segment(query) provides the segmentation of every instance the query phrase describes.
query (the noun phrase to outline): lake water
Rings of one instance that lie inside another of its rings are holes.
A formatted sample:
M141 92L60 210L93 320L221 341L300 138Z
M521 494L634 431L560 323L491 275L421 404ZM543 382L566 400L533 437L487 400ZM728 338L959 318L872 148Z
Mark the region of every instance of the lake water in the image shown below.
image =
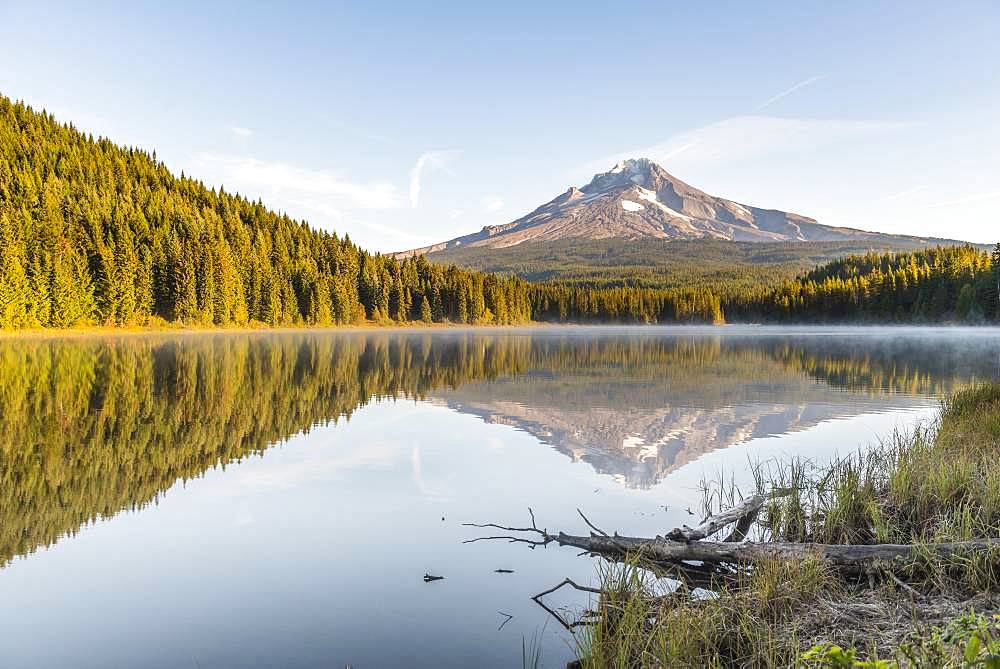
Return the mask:
M648 327L175 335L0 340L0 664L4 667L520 667L523 640L540 639L544 666L559 667L573 656L571 636L529 599L567 577L593 583L596 561L553 546L536 551L500 542L461 543L480 534L464 521L527 525L529 505L547 528L584 531L577 508L602 527L630 534L655 534L692 520L686 508L698 509L700 481L723 474L746 482L749 462L798 456L822 460L850 452L933 415L942 396L957 386L999 376L1000 333L997 329L667 328ZM582 594L561 590L546 600L572 614L588 603ZM446 577L426 584L424 573Z

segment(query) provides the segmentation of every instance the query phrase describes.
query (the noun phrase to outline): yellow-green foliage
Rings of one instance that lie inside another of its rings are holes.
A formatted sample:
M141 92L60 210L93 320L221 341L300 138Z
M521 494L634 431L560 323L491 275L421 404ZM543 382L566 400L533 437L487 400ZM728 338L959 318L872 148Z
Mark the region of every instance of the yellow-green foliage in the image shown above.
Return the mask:
M831 262L775 288L761 289L754 294L734 296L722 305L730 319L753 319L785 321L852 321L867 320L881 324L892 322L962 322L976 324L1000 317L997 297L999 289L1000 254L991 255L983 250L968 245L934 248L902 253L872 253L851 256Z
M897 669L901 668L970 669L977 667L988 669L1000 669L1000 616L988 617L973 611L952 620L944 625L914 632L911 640L900 645L892 658L861 659L855 649L831 645L816 645L801 656L804 667L820 669Z
M362 251L347 238L317 230L249 200L172 173L152 154L89 136L47 114L0 96L0 328L63 327L78 325L139 325L157 317L190 325L243 325L253 322L270 325L326 325L371 319L379 323L416 320L423 300L428 301L432 321L512 323L530 320L529 285L517 278L471 272L426 262L423 258L401 260Z
M92 520L148 504L177 481L199 476L208 468L241 460L312 426L340 419L377 397L423 397L430 389L522 371L530 358L530 342L517 338L455 337L431 345L429 335L409 336L346 334L340 336L236 334L108 339L0 341L0 567L14 556L48 544Z
M955 394L943 406L939 419L933 425L919 426L909 433L899 434L862 454L838 461L827 469L815 470L800 462L761 471L759 484L763 489L773 484L790 486L798 493L770 504L761 523L771 538L818 541L830 543L925 542L991 537L1000 535L1000 468L995 467L1000 449L1000 385L987 384L970 387Z
M718 589L701 600L682 592L656 595L653 578L634 562L608 567L602 577L602 588L608 593L600 597L594 623L581 633L579 653L585 668L680 667L787 666L796 659L796 645L788 643L789 637L794 637L795 611L837 591L838 586L827 566L815 558L799 562L763 561L732 584L718 583Z

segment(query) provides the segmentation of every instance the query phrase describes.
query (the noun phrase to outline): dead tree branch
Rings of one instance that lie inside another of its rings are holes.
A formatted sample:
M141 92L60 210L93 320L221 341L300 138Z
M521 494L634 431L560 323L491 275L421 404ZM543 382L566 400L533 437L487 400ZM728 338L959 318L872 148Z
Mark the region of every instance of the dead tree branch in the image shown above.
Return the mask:
M733 568L752 564L764 560L792 560L818 556L835 567L850 571L865 571L879 563L892 570L892 565L905 563L929 554L942 558L979 552L1000 546L1000 538L945 543L852 545L785 542L750 542L741 540L768 498L789 493L784 490L777 490L768 495L754 495L728 510L711 516L695 528L682 527L657 537L631 537L609 534L595 525L578 509L579 514L592 533L588 536L549 531L538 527L532 510L530 527L513 527L494 524L465 524L470 527L499 529L508 534L467 539L464 544L487 540L501 540L526 544L533 548L554 543L579 549L585 553L620 561L629 556L638 557L652 564L704 578L713 575L732 576ZM704 539L733 523L737 524L735 531L724 541L709 541Z
M748 564L770 559L789 560L810 557L819 557L838 567L862 568L877 562L907 561L929 553L939 557L948 557L984 551L1000 545L1000 538L921 545L899 544L851 545L784 542L751 542L677 541L662 537L649 538L616 536L612 538L605 537L572 535L561 532L554 536L554 541L561 546L571 546L587 552L618 560L628 555L639 556L654 563L675 564L686 561L695 561L707 564Z
M602 590L577 584L572 579L566 578L556 586L534 595L531 599L560 623L566 630L571 630L579 626L589 624L585 617L573 622L568 621L560 614L555 610L549 607L543 600L545 596L554 592L568 585L579 591L587 592L600 595L604 594Z
M731 508L708 517L701 524L694 528L685 525L670 531L664 537L669 540L690 542L704 539L734 523L738 524L733 536L740 535L737 541L743 538L756 518L764 504L770 499L787 495L792 492L787 489L776 489L767 494L757 494L742 501Z

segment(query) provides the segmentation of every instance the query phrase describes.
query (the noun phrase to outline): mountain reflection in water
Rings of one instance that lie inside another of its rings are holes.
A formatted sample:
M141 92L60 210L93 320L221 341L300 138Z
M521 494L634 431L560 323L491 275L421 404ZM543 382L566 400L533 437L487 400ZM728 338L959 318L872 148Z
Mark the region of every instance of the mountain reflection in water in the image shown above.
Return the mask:
M825 420L886 409L927 406L957 385L997 374L996 341L987 337L907 336L904 331L867 337L833 329L825 336L733 330L622 329L555 329L486 331L299 333L25 339L0 340L0 564L50 544L90 522L149 504L176 482L256 454L311 427L340 420L371 401L385 398L429 400L495 423L510 424L628 486L647 487L706 452L753 438L804 429Z

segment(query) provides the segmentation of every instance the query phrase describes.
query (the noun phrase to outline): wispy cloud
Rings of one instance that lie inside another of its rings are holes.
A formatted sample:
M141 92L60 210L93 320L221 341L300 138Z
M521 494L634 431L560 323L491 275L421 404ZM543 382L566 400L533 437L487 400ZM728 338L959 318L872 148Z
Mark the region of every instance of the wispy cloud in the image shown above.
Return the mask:
M361 209L387 209L398 208L402 204L397 188L391 184L383 182L358 182L351 180L341 171L306 168L282 162L271 162L248 157L203 152L195 157L195 168L212 182L224 184L228 190L236 190L252 198L267 196L280 200L316 201L319 197L330 206ZM279 200L275 206L283 206Z
M504 203L503 199L496 195L489 195L483 198L482 203L483 207L486 212L493 213L499 211L504 208Z
M464 210L460 209L453 209L449 214L449 218L452 220L457 220L461 218L464 214Z
M411 452L411 479L414 485L423 497L439 499L444 499L449 496L435 487L431 486L426 483L423 471L420 448L419 446L414 446Z
M386 145L395 145L398 143L392 138L382 134L370 131L366 128L349 123L336 118L326 116L322 116L316 119L316 126L322 125L345 134L373 142Z
M928 208L934 208L961 205L971 203L979 202L993 199L1000 198L1000 190L970 195L947 201L940 202L927 205Z
M773 96L758 106L754 111L760 111L799 90L826 78L829 76L824 74L811 77L807 79L803 80Z
M928 188L926 185L920 185L905 190L882 197L877 199L876 202L890 202L905 199L924 191Z
M699 143L698 138L685 144L662 155L659 160L664 161L675 157L685 152L694 147Z
M428 243L425 237L415 235L398 226L372 220L384 211L405 208L406 199L393 184L379 181L362 182L351 179L343 171L311 169L279 162L271 162L231 155L203 153L195 157L191 172L209 183L222 184L231 192L238 192L251 199L262 198L267 206L307 221L316 227L350 235L367 247L390 250L419 247Z
M734 117L676 134L659 143L608 156L580 167L578 176L584 179L624 159L636 157L646 157L681 171L712 165L730 164L743 160L760 160L778 155L812 151L830 146L914 127L915 123L890 121L786 118L760 115L748 115Z
M426 152L420 155L410 171L409 196L411 208L418 208L421 190L421 181L426 171L442 171L450 175L454 174L450 168L450 164L461 154L457 151L444 151L437 150Z
M236 137L240 139L245 139L250 137L253 133L251 129L245 127L239 126L230 126L229 129L232 134Z

